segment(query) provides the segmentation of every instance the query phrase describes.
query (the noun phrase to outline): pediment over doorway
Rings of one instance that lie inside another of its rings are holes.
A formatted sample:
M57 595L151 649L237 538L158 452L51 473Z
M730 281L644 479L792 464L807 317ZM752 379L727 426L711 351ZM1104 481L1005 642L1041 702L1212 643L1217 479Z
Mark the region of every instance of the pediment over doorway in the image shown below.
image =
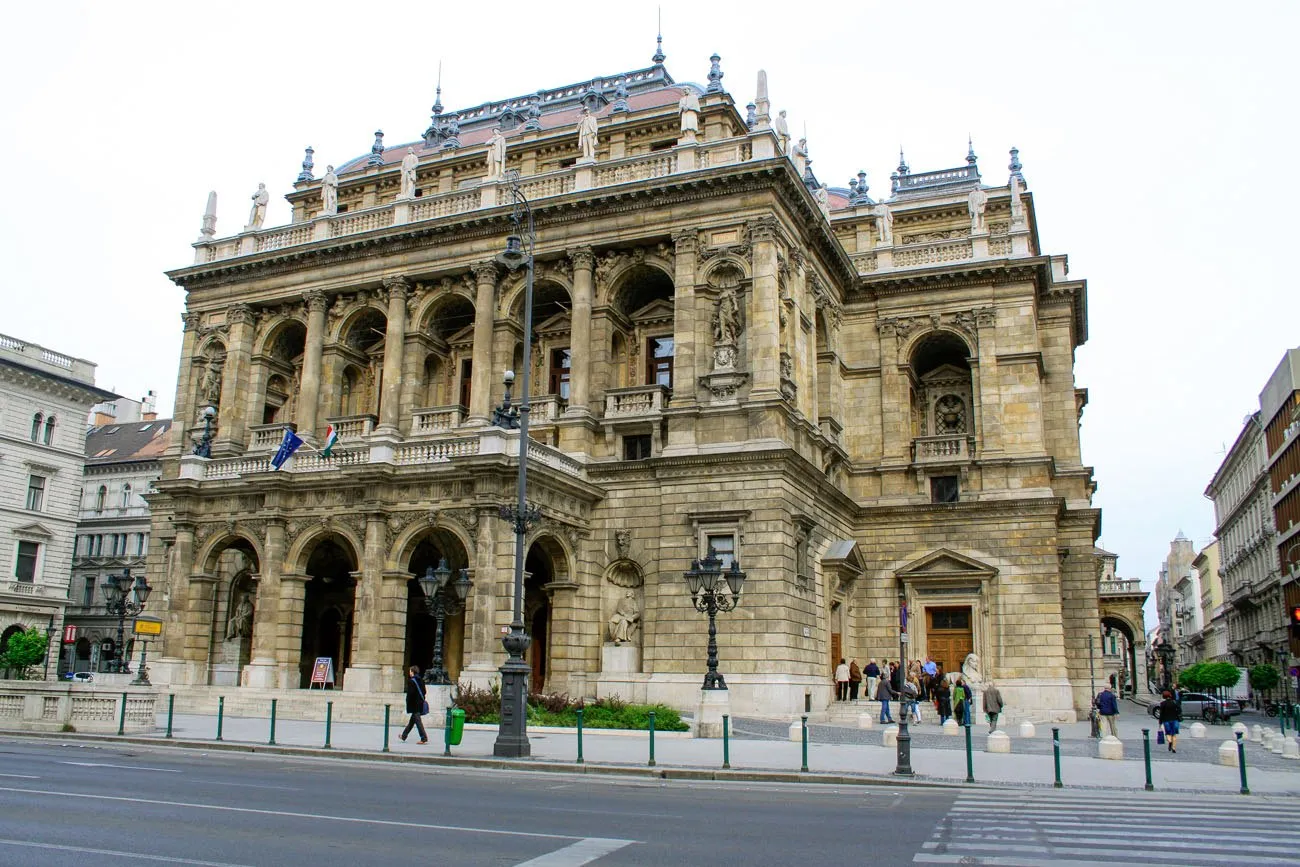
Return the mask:
M984 562L942 547L896 570L896 576L905 581L914 582L989 581L999 573L996 568Z

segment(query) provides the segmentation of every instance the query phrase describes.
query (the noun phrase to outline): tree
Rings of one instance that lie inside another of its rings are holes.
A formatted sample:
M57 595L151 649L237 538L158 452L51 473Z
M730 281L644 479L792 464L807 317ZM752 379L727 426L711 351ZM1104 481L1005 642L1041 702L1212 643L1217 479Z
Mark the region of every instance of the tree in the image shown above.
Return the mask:
M0 669L8 669L11 677L20 680L29 679L29 669L43 661L48 649L48 640L44 631L34 628L30 628L24 631L11 635L4 651L0 656Z
M1241 672L1235 665L1225 662L1202 663L1202 678L1206 687L1213 690L1229 689L1236 686L1241 677Z
M1269 692L1277 687L1281 678L1280 672L1274 665L1265 663L1253 666L1248 673L1248 680L1250 685L1255 692Z

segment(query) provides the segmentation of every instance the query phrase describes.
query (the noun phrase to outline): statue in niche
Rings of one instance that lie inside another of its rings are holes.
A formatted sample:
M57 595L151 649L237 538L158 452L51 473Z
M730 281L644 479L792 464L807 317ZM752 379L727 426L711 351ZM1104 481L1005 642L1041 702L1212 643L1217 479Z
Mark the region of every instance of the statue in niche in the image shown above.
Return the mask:
M506 140L502 130L498 127L493 132L487 143L487 179L491 181L500 180L505 177L506 165Z
M977 186L970 193L968 199L968 211L971 218L971 234L983 234L988 232L985 220L985 213L988 197L982 187Z
M251 637L252 633L254 609L251 599L251 593L246 592L241 595L240 601L229 617L225 636L228 641Z
M728 288L721 293L713 320L714 337L717 344L735 344L739 333L739 307L735 290Z
M224 360L217 357L213 357L208 360L204 373L204 377L200 389L202 399L209 404L216 404L220 402Z
M700 109L698 97L692 88L688 87L681 88L682 96L679 102L679 110L681 118L681 133L695 135L699 133L698 116Z
M329 165L322 181L322 216L332 216L337 214L337 197L338 179L333 166Z
M412 147L408 147L401 163L400 184L400 191L397 198L400 201L409 200L415 198L415 191L418 163L418 159Z
M635 593L632 589L627 589L624 593L608 623L609 637L616 645L632 641L641 616Z
M269 195L264 183L259 183L257 191L251 196L252 203L248 223L244 230L256 230L262 228L265 219L267 207L269 203Z
M893 220L892 211L885 202L879 202L872 211L877 218L877 227L879 235L879 243L883 246L893 246L893 240L892 232Z
M578 136L580 152L579 163L594 163L597 159L596 155L598 140L598 125L596 117L585 107L578 125Z

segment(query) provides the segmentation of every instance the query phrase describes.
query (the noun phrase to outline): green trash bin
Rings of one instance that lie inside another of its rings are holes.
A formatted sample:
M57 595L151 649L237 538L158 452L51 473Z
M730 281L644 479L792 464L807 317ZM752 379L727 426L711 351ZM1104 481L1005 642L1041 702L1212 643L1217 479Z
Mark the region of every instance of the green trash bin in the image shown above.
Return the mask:
M451 709L451 728L448 740L449 745L453 746L457 746L461 744L464 730L465 718L465 711L459 708Z

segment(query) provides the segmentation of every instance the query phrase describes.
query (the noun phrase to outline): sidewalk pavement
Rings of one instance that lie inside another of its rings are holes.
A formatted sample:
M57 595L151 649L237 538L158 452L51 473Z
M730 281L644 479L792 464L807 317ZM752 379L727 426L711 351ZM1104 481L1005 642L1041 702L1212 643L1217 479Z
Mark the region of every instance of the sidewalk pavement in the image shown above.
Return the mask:
M801 743L781 739L733 738L730 742L730 763L732 772L789 775L813 781L820 775L833 775L836 782L902 782L894 774L896 749L875 744L809 743L808 774L800 775ZM1062 780L1067 787L1142 789L1145 781L1141 741L1127 740L1125 760L1115 761L1083 756L1062 756ZM1017 786L1052 786L1053 780L1052 754L991 754L983 751L983 736L972 738L974 777L978 783ZM1156 790L1237 793L1241 784L1238 769L1200 761L1153 762L1153 780ZM585 729L583 734L584 760L589 766L649 771L649 733ZM724 745L718 739L694 739L678 733L655 734L655 770L720 770ZM913 748L910 759L918 781L937 783L961 783L966 777L965 749ZM577 735L571 730L529 729L533 762L566 764L576 771ZM1300 796L1300 770L1277 770L1252 767L1253 760L1265 754L1256 744L1246 746L1250 790L1255 793ZM338 750L379 754L383 743L383 725L339 722L331 727L331 746ZM277 720L276 741L279 746L320 748L324 745L325 725L317 721ZM419 746L415 731L406 743L397 739L404 719L390 730L390 751L401 758L440 757L444 751L442 726L428 726L430 744ZM269 719L225 717L222 740L230 744L267 745ZM494 761L495 726L467 726L462 744L450 750L456 758ZM174 739L193 743L212 742L216 732L215 716L175 715L173 722ZM146 742L163 740L166 717L162 714L156 734L132 739Z

